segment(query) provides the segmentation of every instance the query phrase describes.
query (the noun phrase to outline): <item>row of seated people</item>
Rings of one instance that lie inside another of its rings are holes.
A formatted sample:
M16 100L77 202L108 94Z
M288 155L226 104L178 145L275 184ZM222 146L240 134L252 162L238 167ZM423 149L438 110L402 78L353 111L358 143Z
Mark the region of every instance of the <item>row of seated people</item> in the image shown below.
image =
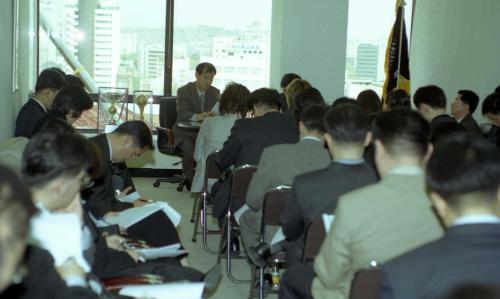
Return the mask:
M247 99L256 117L236 120L217 154L217 164L223 171L246 164L259 165L250 183L245 201L229 203L230 180L226 180L215 196L214 216L220 218L229 207L234 212L246 204L249 208L241 217L240 226L243 243L252 262L259 267L263 259L254 253L260 230L262 201L267 190L280 185L292 185L292 195L280 220L286 240L271 250L286 249L288 270L281 291L282 298L308 298L313 293L315 298L348 298L351 280L356 272L375 261L381 263L442 236L443 230L438 218L434 215L425 186L424 169L430 154L431 143L435 144L437 156L439 140L450 135L458 135L457 140L448 141L452 147L463 143L462 149L478 143L494 151L494 146L482 138L472 115L478 104L478 97L468 91L459 91L451 110L455 119L446 114L446 97L438 86L425 86L414 94L414 103L419 113L411 111L411 103L408 94L398 92L393 94L395 104L388 107L393 110L369 115L361 101L342 99L335 102L331 109L318 104L307 107L297 114L297 109L279 114L280 106L277 93L268 89L255 90ZM335 214L334 224L314 265L299 265L303 252L305 229L323 213ZM498 146L493 133L498 126L500 94L492 93L483 102L483 112L492 122L492 126L487 138ZM458 279L436 291L441 292L462 281ZM464 159L466 152L457 153L453 164ZM298 125L290 115L299 115ZM301 94L314 90L306 87ZM204 133L202 139L211 138ZM208 118L201 128L210 122ZM443 142L443 148L451 149ZM394 298L408 298L398 295Z
M9 236L12 232L18 240L11 245L6 243L5 248L14 250L17 255L5 250L5 254L12 267L3 269L2 276L6 281L2 286L1 296L8 298L94 298L111 296L104 288L100 287L100 281L118 277L143 278L144 282L156 280L167 282L180 281L205 282L207 289L214 288L220 276L220 270L216 267L207 275L194 269L183 266L185 253L175 258L162 258L144 261L142 254L133 247L138 243L152 248L181 243L175 225L161 208L126 227L114 223L120 223L121 212L131 209L140 209L154 203L143 198L130 202L123 202L118 199L134 187L127 169L118 164L154 148L150 128L142 121L125 122L112 132L87 139L76 133L70 124L85 110L92 107L90 97L81 86L65 84L58 90L51 86L51 82L60 80L63 76L54 70L44 70L37 81L38 90L53 95L51 109L43 114L31 129L30 139L19 137L16 143L17 151L24 154L17 160L7 154L10 164L22 178L22 184L5 169L6 184L12 184L5 187L6 197L1 199L9 200L9 188L18 188L21 195L25 193L28 202L32 200L34 204L23 203L25 215L21 219L19 235L12 227L4 233ZM67 244L67 249L75 256L63 263L40 248L52 243L62 244L81 239L73 244ZM68 218L78 223L77 229L71 232L78 237L67 240L68 235L53 233L49 228L64 226ZM25 125L34 123L26 120L30 109L21 109L17 123ZM20 279L10 281L20 268L24 272ZM81 248L83 252L76 253L70 248ZM40 105L29 101L25 106ZM24 255L26 239L30 240ZM87 277L95 278L89 283ZM31 224L31 235L28 228Z

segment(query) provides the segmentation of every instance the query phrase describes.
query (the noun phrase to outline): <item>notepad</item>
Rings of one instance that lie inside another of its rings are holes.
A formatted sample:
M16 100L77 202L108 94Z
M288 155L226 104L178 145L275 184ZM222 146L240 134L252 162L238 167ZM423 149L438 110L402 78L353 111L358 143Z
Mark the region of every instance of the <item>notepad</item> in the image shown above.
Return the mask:
M249 206L246 204L243 205L243 206L236 211L235 211L233 215L235 219L239 226L240 222L240 219L244 212L247 212L245 211L249 210Z
M129 194L117 197L118 200L122 202L132 203L137 200L141 199L141 195L137 192L131 192Z
M142 254L147 260L151 260L161 258L173 258L187 253L187 251L183 249L182 248L180 243L170 245L161 247L141 249L136 249L136 251Z
M274 235L271 241L271 245L277 244L278 243L286 239L282 228L281 225Z
M327 233L330 231L330 230L332 226L335 216L334 214L322 214L322 218L326 234Z
M168 284L146 285L135 285L127 286L121 289L119 293L121 295L139 298L168 299L198 299L202 298L202 294L204 289L204 283L170 283Z

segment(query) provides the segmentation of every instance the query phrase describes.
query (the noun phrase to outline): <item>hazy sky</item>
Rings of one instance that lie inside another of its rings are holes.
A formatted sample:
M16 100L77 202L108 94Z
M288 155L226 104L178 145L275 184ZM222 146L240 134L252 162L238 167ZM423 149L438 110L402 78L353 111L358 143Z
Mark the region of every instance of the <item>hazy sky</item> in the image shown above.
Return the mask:
M208 25L224 27L236 27L243 28L248 24L254 21L260 21L264 26L270 28L271 16L271 0L176 0L174 21L176 26L203 25ZM390 29L395 19L395 0L349 0L349 12L348 35L351 39L384 39L388 37ZM145 27L158 28L164 27L165 9L165 0L121 0L122 20L122 27ZM410 27L411 5L413 0L407 0L406 13L406 26ZM313 6L314 0L309 0Z
M242 28L254 21L259 21L270 29L271 15L271 0L177 0L174 7L175 11L174 21L176 26L203 25L209 25L228 28L235 27ZM123 27L148 27L157 28L160 26L164 27L165 11L165 0L121 0L122 20Z

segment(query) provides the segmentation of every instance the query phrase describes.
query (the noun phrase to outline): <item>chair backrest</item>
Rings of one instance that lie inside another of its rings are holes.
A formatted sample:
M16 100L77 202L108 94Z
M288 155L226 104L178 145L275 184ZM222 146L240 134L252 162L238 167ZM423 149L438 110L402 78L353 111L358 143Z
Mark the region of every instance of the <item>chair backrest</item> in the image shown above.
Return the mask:
M266 193L264 197L262 222L261 223L261 233L264 233L266 225L280 225L279 219L282 213L291 194L291 186L279 186L272 189Z
M158 151L164 154L169 155L175 155L174 136L172 131L173 130L162 127L156 127L157 131L157 147Z
M379 299L379 291L381 275L380 268L378 267L372 267L367 269L362 270L357 273L354 278L351 286L350 299Z
M163 97L159 99L159 122L161 127L168 129L172 129L174 125L177 120L177 97Z
M305 240L303 258L303 263L313 260L317 255L326 236L324 224L322 219L320 218L311 223L308 228L306 232L306 236Z
M208 189L209 185L209 179L217 179L221 178L222 174L221 170L217 167L215 160L217 155L217 151L208 155L207 159L206 160L206 164L204 182L204 190L208 193L210 193Z
M253 175L257 171L257 166L253 165L245 165L237 167L233 170L232 174L231 195L231 199L245 199L246 195L249 184Z

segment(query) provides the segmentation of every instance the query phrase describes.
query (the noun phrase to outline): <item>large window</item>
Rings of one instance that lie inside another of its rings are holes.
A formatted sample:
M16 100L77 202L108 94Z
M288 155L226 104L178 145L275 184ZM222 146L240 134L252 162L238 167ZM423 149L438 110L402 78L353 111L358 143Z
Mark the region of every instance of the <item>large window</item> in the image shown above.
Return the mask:
M213 84L221 90L230 80L242 83L252 90L269 84L271 8L271 0L215 0L211 1L199 0L142 0L39 0L39 70L49 67L58 67L68 73L88 72L96 93L99 87L128 87L130 95L139 90L150 90L157 96L175 94L178 87L194 80L194 69L199 62L206 61L212 62L218 71ZM96 128L97 107L91 111L86 112L76 124L77 128ZM158 120L158 108L154 104L152 111L146 111L146 120L152 112L157 125Z
M373 89L381 96L382 90L385 79L384 66L388 39L396 17L395 12L396 0L349 0L348 29L347 40L346 63L345 94L350 97L356 97L362 90L369 89ZM410 35L412 8L412 0L406 0L407 4L405 7L405 22L409 41Z
M194 79L195 68L198 63L206 61L214 64L218 70L213 85L222 90L227 83L235 81L246 86L251 90L269 85L270 47L271 12L271 0L254 0L250 1L240 0L184 0L175 2L174 23L173 69L172 92L176 93L177 88Z

